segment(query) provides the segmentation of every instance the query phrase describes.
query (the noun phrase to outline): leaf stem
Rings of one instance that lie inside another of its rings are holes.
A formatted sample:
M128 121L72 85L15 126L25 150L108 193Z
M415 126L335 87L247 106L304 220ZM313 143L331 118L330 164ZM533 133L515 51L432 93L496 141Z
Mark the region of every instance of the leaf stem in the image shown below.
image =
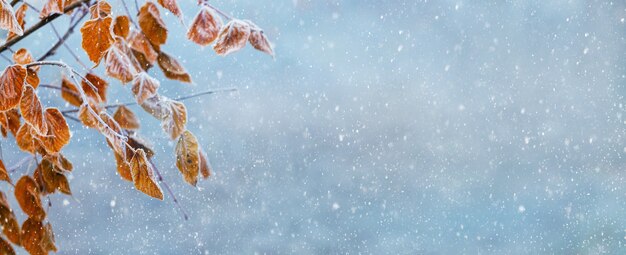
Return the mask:
M163 185L172 198L174 203L175 203L182 213L184 218L184 220L188 220L188 215L184 209L179 202L169 185L165 181L162 176L160 172L156 166L151 159L147 160L149 161L158 177L158 181L163 184Z

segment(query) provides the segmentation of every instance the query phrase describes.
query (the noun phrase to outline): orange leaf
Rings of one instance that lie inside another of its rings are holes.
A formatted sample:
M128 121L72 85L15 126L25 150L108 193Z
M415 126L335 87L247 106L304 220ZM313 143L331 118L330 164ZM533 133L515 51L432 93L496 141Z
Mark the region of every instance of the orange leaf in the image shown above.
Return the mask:
M13 54L13 59L17 64L24 65L31 63L35 61L31 54L28 50L24 48L21 48ZM33 66L35 67L31 67L27 68L27 73L26 82L31 85L34 87L32 88L37 88L39 84L38 70L40 69L40 66Z
M131 110L124 106L119 106L113 116L114 120L118 122L121 128L129 130L138 129L140 126L138 118L136 116Z
M7 255L15 255L15 252L11 245L6 241L4 239L0 238L0 254Z
M128 42L131 48L136 51L143 54L146 60L151 64L157 60L158 54L151 45L149 40L145 37L143 33L134 30L129 33Z
M24 4L23 4L16 10L15 15L15 17L22 31L24 30L25 20L24 22L24 17L28 9L28 5ZM7 37L7 41L12 39L17 36L19 35L15 33L10 31L9 32Z
M185 69L177 60L165 53L166 52L160 51L158 58L158 64L165 76L169 79L176 80L189 83L191 82L191 77Z
M180 18L182 17L182 13L176 1L177 0L158 0L158 2L163 8L168 9L171 13Z
M80 97L80 93L77 88L75 84L74 84L64 76L62 77L61 88L62 90L61 95L63 99L67 101L70 105L76 106L80 106L82 103L82 98Z
M47 0L49 1L45 4L40 13L40 18L45 18L51 15L52 14L62 14L64 9L64 0Z
M54 237L52 231L51 225L49 223L45 225L42 223L40 219L28 218L22 225L22 244L25 250L27 250L30 254L35 255L43 255L48 254L49 251L53 251L55 252L58 250L54 244Z
M26 78L26 70L23 66L19 65L11 65L6 68L0 76L0 112L8 110L16 107L19 103L23 88Z
M121 81L122 83L126 83L132 81L134 74L137 73L129 58L130 50L123 40L118 39L108 51L106 55L105 61L106 67L106 74Z
M193 186L197 185L197 179L200 167L199 168L200 160L199 149L198 142L195 136L189 131L185 130L180 136L175 149L176 159L176 165L179 170L182 174L185 181Z
M40 150L40 142L33 134L34 132L29 124L24 123L19 129L16 134L16 142L19 148L24 151L31 153L34 153Z
M71 172L73 169L73 165L63 154L59 153L57 154L49 154L44 156L43 159L47 160L54 165L55 169L60 172L65 171Z
M249 38L251 31L250 25L244 21L236 19L233 19L225 25L222 29L219 34L216 42L213 47L215 52L219 55L224 56L241 49L245 46L246 42Z
M116 153L121 154L119 155L124 155L126 151L125 140L127 138L122 136L123 131L119 124L105 111L100 111L99 116L102 121L98 123L98 128L101 133L105 136L110 145Z
M129 34L130 26L129 28L130 21L129 17L124 15L120 16L117 16L114 21L113 24L113 31L114 35L119 36L123 38L127 38Z
M14 190L16 199L18 203L24 212L30 217L41 220L45 218L46 214L42 206L37 185L31 177L27 176L22 176L18 181L15 186Z
M88 20L81 28L82 40L82 47L88 55L90 60L96 64L98 64L104 55L111 46L113 42L113 39L110 32L110 28L112 21L112 17L103 17L105 18L100 18Z
M13 243L17 245L21 243L20 227L13 210L10 207L6 197L4 193L0 192L0 224L2 228L4 235ZM1 248L0 250L0 254L4 254L2 252Z
M47 108L44 115L46 123L48 127L48 131L46 135L39 137L42 146L46 151L48 153L56 153L60 151L63 147L69 143L70 139L70 131L66 121L62 114L58 109L54 108Z
M5 166L2 160L0 158L0 181L5 181L9 183L13 183L12 182Z
M145 72L140 72L133 80L133 85L131 89L138 103L141 104L147 99L155 96L160 85L159 81L151 77Z
M142 149L138 149L133 157L131 161L131 170L133 182L135 187L140 191L150 196L162 200L164 196L160 187L156 182L154 174L154 170L148 161L145 153Z
M33 87L29 85L26 85L20 102L20 110L24 119L26 123L30 124L35 132L40 135L47 134L48 128L44 120L43 108L39 99Z
M171 114L169 117L162 121L162 128L169 134L171 139L176 139L185 129L187 119L187 115L186 108L183 103L171 100L169 104L171 110Z
M217 37L220 30L223 25L223 23L221 19L215 12L212 8L203 5L201 9L192 22L187 34L188 39L200 45L205 46L209 44L214 41Z
M153 2L147 1L140 9L138 16L139 24L141 29L150 42L158 49L158 47L166 42L167 38L167 29L165 24L161 18L159 11L157 7Z
M71 192L68 180L67 179L64 174L60 173L61 170L56 168L53 163L44 158L38 166L36 170L34 175L36 179L41 178L40 187L41 185L41 190L44 195L47 194L53 193L57 190L67 195L71 195Z
M82 124L90 128L97 128L99 125L98 118L97 120L98 116L87 104L84 104L79 107L78 117Z
M199 154L200 156L200 171L204 179L206 179L211 175L212 169L212 168L208 160L206 153L201 149Z
M118 154L114 153L116 161L117 169L118 174L122 177L122 179L129 181L132 181L132 176L130 168L130 164Z
M16 34L20 36L23 35L23 31L21 27L14 14L14 12L12 6L4 0L0 0L0 28L7 30Z
M111 14L111 7L109 3L103 0L99 0L93 5L88 9L90 9L91 19L101 18L105 18Z
M81 86L86 95L95 102L98 103L106 102L106 95L108 84L105 80L94 74L90 72L85 75L85 80L81 80Z
M134 133L128 137L128 144L134 149L132 150L143 149L148 159L152 158L155 154L151 144L147 141L142 138L136 133ZM133 156L132 151L128 150L127 151L127 157L130 158Z
M249 24L250 24L251 28L251 32L249 38L249 42L254 48L258 50L266 53L270 55L270 56L274 56L274 53L273 48L271 44L265 35L263 30L261 29L255 24L248 20L245 21Z
M4 112L0 112L0 126L3 130L5 129L11 131L11 132L15 137L19 129L21 124L20 121L20 115L18 110L14 108L14 109L9 110ZM6 137L6 134L3 135Z

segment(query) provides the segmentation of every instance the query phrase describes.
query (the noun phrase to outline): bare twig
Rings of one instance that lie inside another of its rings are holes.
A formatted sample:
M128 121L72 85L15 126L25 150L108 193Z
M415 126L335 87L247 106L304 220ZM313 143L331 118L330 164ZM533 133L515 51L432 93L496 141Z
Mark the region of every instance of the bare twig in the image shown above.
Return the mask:
M75 28L80 22L87 14L89 12L84 11L75 22L70 24L69 28L63 36L60 36L56 28L52 25L53 30L59 39L47 52L38 59L38 61L42 61L55 54L57 49L62 45L68 50L77 61L80 64L87 69L87 67L75 54L65 43L65 42L74 31Z
M172 198L174 203L175 203L182 213L184 218L184 220L188 220L188 215L184 209L180 204L178 200L168 184L165 182L160 172L156 166L152 161L151 159L147 160L149 161L157 175L158 181L163 184L163 185Z

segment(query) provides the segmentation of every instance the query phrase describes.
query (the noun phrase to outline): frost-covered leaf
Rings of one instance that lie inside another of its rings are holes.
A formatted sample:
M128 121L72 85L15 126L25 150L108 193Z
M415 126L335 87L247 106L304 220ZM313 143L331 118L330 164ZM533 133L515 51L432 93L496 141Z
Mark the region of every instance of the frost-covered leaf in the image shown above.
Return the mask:
M56 153L60 151L63 147L69 143L70 139L70 132L69 127L65 119L62 114L58 109L54 108L46 108L44 117L46 124L48 127L47 134L44 136L40 136L39 139L43 148L49 153Z
M160 68L168 79L176 80L189 83L191 82L191 77L184 67L174 58L162 51L158 54L158 64Z
M108 86L108 82L100 77L91 72L85 75L85 79L81 81L81 85L82 89L88 97L92 100L97 103L101 103L106 102L107 99L106 94Z
M36 133L40 135L45 135L48 131L48 127L44 119L44 114L42 105L33 87L29 85L26 85L20 102L20 110L23 118L25 122L31 125Z
M270 56L274 56L274 54L273 47L264 33L264 31L255 24L252 22L248 20L245 21L249 24L250 24L251 28L251 32L248 40L251 45L256 49L260 51L264 52L270 55Z
M106 55L105 61L106 69L106 74L121 81L123 83L127 83L131 81L137 72L134 66L133 66L129 57L130 51L128 47L122 39L118 39L108 51Z
M15 17L22 31L24 30L25 23L24 19L26 12L28 9L29 8L28 5L24 4L22 4L15 12ZM12 39L17 36L19 35L11 31L10 30L7 37L7 41Z
M198 13L193 20L191 24L187 33L188 39L200 45L205 46L209 44L214 41L217 37L223 24L221 18L217 15L213 9L207 6L203 5Z
M158 47L166 42L168 32L165 24L161 18L159 11L157 7L153 2L148 1L140 8L138 16L139 25L141 29L144 34L153 45L158 48Z
M5 0L0 0L0 28L7 30L20 36L23 34L23 30L15 16L14 11L11 5Z
M13 183L12 182L8 173L5 165L1 158L0 161L0 181L5 181L9 183Z
M125 15L121 15L116 17L113 23L113 31L114 35L124 38L127 38L129 34L130 30L130 19L129 17Z
M86 21L84 25L80 29L82 36L82 47L89 57L90 60L97 65L104 56L104 55L111 46L113 42L113 38L110 32L110 28L112 21L112 17L105 17L103 18L97 18Z
M176 1L177 0L158 0L158 3L164 8L168 10L173 14L179 18L182 18L182 12Z
M136 99L138 104L142 104L147 99L155 96L160 85L159 81L151 77L145 72L141 72L136 75L132 82L133 85L131 89Z
M101 0L97 0L96 4L92 5L89 9L91 15L91 19L104 18L110 16L111 12L111 6L107 1Z
M15 109L7 110L9 111L0 112L0 129L10 131L15 137L21 125L20 120L20 115L18 110L14 108ZM4 134L2 135L6 137L6 133L2 133Z
M205 152L201 149L199 154L200 156L200 173L201 173L203 178L206 179L210 176L212 172L212 168L208 160L208 158Z
M195 136L189 131L185 130L180 136L177 143L175 150L176 160L176 165L179 170L183 176L185 181L193 186L197 185L197 178L199 173L200 165L200 160L199 147L198 142Z
M216 42L213 48L218 55L225 56L231 53L239 50L243 48L248 40L250 35L251 31L250 25L246 22L241 20L233 19L223 26L219 34Z
M138 149L133 157L131 161L131 170L133 182L135 187L140 191L154 198L161 200L163 199L163 194L161 189L159 185L157 184L153 167L151 165L148 161L145 153L142 149Z
M119 124L121 128L129 130L139 129L140 125L139 120L136 116L130 109L125 106L119 106L113 116L114 120L116 120Z
M145 59L149 64L153 64L157 59L159 55L154 49L150 43L150 41L145 37L143 33L132 29L127 40L129 45L131 49L142 54Z
M2 231L5 236L13 243L20 246L21 240L21 235L19 223L15 215L13 210L11 209L6 197L4 193L0 191L0 220L0 226L2 226ZM0 248L0 254L5 254L1 252L3 248Z
M62 77L61 86L61 97L71 105L76 106L80 106L83 102L77 87L75 87L77 86L64 76Z
M2 238L0 236L0 254L7 255L15 255L15 252L11 245L6 241Z
M47 0L46 4L43 7L40 13L40 18L45 18L53 14L62 14L64 10L65 5L64 7L65 1L63 0Z
M42 206L40 198L40 193L36 183L31 177L27 176L23 176L17 182L14 189L15 197L23 212L25 213L30 217L35 219L42 220L45 218L46 214ZM24 245L24 241L29 239L21 239L23 240L22 244Z
M6 111L15 107L19 104L26 78L27 72L23 66L19 65L12 65L7 67L0 76L0 111Z

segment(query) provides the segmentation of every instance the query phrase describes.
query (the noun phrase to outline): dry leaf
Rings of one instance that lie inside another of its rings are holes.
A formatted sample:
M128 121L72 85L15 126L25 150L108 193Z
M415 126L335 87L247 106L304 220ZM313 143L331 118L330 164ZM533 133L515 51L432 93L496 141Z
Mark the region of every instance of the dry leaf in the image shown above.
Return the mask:
M189 131L185 130L180 136L175 149L176 159L176 165L179 170L182 174L185 181L193 186L197 185L197 179L200 167L200 158L198 142L195 136Z
M212 8L203 5L198 13L195 17L191 24L187 33L188 39L204 47L214 41L217 37L223 24L222 20L215 12Z
M40 135L45 135L48 131L48 127L45 122L44 117L43 109L40 101L33 87L29 85L26 85L20 102L20 110L23 117L26 123L30 124L35 132Z
M5 181L9 183L13 183L12 182L2 159L0 159L0 181Z
M153 45L158 48L158 47L166 42L167 38L167 29L165 24L161 18L159 11L157 7L154 3L148 1L141 7L138 15L139 25L141 29L144 34Z
M21 65L25 65L31 63L35 61L31 54L26 48L21 48L13 54L13 58L14 62ZM41 66L35 66L27 68L27 73L26 82L36 88L38 87L40 81L38 76L38 72Z
M134 133L128 137L128 144L134 149L132 150L142 149L145 153L147 158L150 159L155 155L153 148L152 150L152 145L147 141L139 136L138 134ZM127 156L128 158L132 158L132 151L128 150L127 151Z
M97 128L99 125L98 116L93 109L91 109L89 105L85 104L84 104L79 107L78 117L82 124L90 128Z
M111 12L111 7L109 3L103 0L98 0L95 4L90 7L90 9L91 19L104 18L110 16Z
M11 245L6 241L4 239L0 238L0 254L7 255L15 255L15 252Z
M151 77L145 72L141 72L135 76L132 83L133 85L131 89L138 103L138 104L142 104L147 99L155 96L160 85L159 81Z
M23 4L16 10L15 15L15 17L19 25L23 32L25 24L24 17L29 7L25 4ZM9 32L7 37L7 41L12 39L17 36L19 35L15 33L10 31Z
M129 181L132 181L132 176L129 162L126 161L123 157L116 153L114 153L116 161L117 169L118 174L122 177L122 179Z
M208 158L205 152L201 149L200 150L200 171L204 179L206 179L211 175L212 169L212 168L208 160Z
M36 219L42 220L45 218L46 214L42 206L37 185L31 177L27 176L22 176L18 181L15 186L14 190L16 199L18 203L24 212L30 217ZM23 241L26 239L22 239Z
M4 130L9 130L15 137L21 125L20 120L20 115L18 110L14 108L15 109L7 110L9 111L0 112L0 127ZM6 134L2 134L5 136L6 138Z
M48 1L43 7L40 13L40 18L42 19L47 17L51 15L52 14L62 14L64 10L64 5L65 1L63 0L48 0Z
M11 65L5 69L0 77L0 112L9 110L17 106L19 103L23 88L26 79L27 71L23 66L19 65Z
M140 125L139 120L133 112L128 108L124 106L119 106L113 116L114 120L117 121L121 128L129 130L139 129Z
M167 102L171 110L171 114L166 118L162 121L162 127L170 136L171 140L178 138L185 129L187 119L187 115L186 108L183 103L171 100Z
M78 90L75 84L74 84L68 79L64 76L62 78L61 87L62 91L61 94L62 98L66 101L71 105L75 106L79 106L83 103Z
M133 30L129 33L128 42L131 48L135 51L141 53L148 63L153 64L157 60L158 54L151 45L149 40L145 37L143 33Z
M249 38L249 42L254 48L258 50L266 53L273 57L274 55L273 47L265 35L263 30L261 29L255 24L248 20L245 21L249 24L250 24L251 28L251 32Z
M0 192L0 225L2 226L2 230L5 236L13 243L20 246L21 241L21 237L20 228L19 224L13 211L10 206L4 193Z
M46 159L44 159L39 164L34 175L36 180L41 176L41 182L37 182L41 184L41 190L44 195L47 194L53 193L57 190L67 195L71 195L71 192L68 180L67 179L64 174L61 173L62 170L56 168L56 167L53 163Z
M148 161L145 153L142 149L138 149L133 157L131 161L131 170L133 182L135 187L140 191L150 196L162 200L164 196L160 187L156 182L154 174L154 170L151 165Z
M47 153L56 153L60 151L63 147L69 143L70 139L70 131L66 121L62 114L58 109L54 108L46 108L44 117L46 124L48 127L48 133L44 136L40 136L39 139L43 148L45 149Z
M28 251L32 255L45 255L52 251L56 252L58 250L54 244L54 237L52 231L51 225L49 223L45 225L41 222L43 220L32 218L28 218L22 225L22 233L21 235L23 248Z
M106 67L106 74L121 81L122 83L126 83L132 81L134 74L137 72L131 62L130 57L129 59L130 50L123 40L118 39L108 51L106 55L105 61Z
M99 124L98 128L102 134L106 137L107 141L114 151L123 156L126 152L126 138L122 129L118 123L105 111L100 111L99 116L102 121Z
M82 41L82 47L88 55L90 60L96 64L98 64L104 55L111 46L113 42L113 38L110 32L110 28L112 21L112 17L106 17L102 18L98 18L89 20L81 27Z
M169 79L176 80L189 83L191 82L191 77L182 65L174 58L162 51L158 55L158 64L165 76Z
M131 49L131 53L135 59L138 61L133 61L133 64L137 70L142 71L140 70L147 71L154 65L150 63L144 54L133 49Z
M56 171L64 172L65 171L70 172L73 170L73 166L71 162L62 154L60 153L56 153L58 154L49 154L44 156L43 159L47 160L54 165Z
M251 31L250 25L244 21L236 19L233 19L225 25L222 29L219 34L216 42L213 47L215 52L219 55L224 56L241 49L245 46L246 42L249 38Z
M121 16L117 16L114 21L113 24L113 31L114 35L119 36L123 38L127 38L129 34L130 28L130 18L127 16L123 15Z
M7 30L16 34L20 36L24 34L22 28L16 18L12 7L6 0L0 0L0 28Z
M177 0L158 0L158 3L164 8L170 11L171 13L180 18L182 18L182 13L176 1Z
M27 152L32 153L39 151L40 147L40 142L32 133L34 132L29 124L24 123L19 129L15 135L17 144L20 149Z
M90 72L85 75L85 79L81 81L81 85L82 89L88 97L97 103L102 103L107 101L106 95L108 84L105 80L94 74Z

